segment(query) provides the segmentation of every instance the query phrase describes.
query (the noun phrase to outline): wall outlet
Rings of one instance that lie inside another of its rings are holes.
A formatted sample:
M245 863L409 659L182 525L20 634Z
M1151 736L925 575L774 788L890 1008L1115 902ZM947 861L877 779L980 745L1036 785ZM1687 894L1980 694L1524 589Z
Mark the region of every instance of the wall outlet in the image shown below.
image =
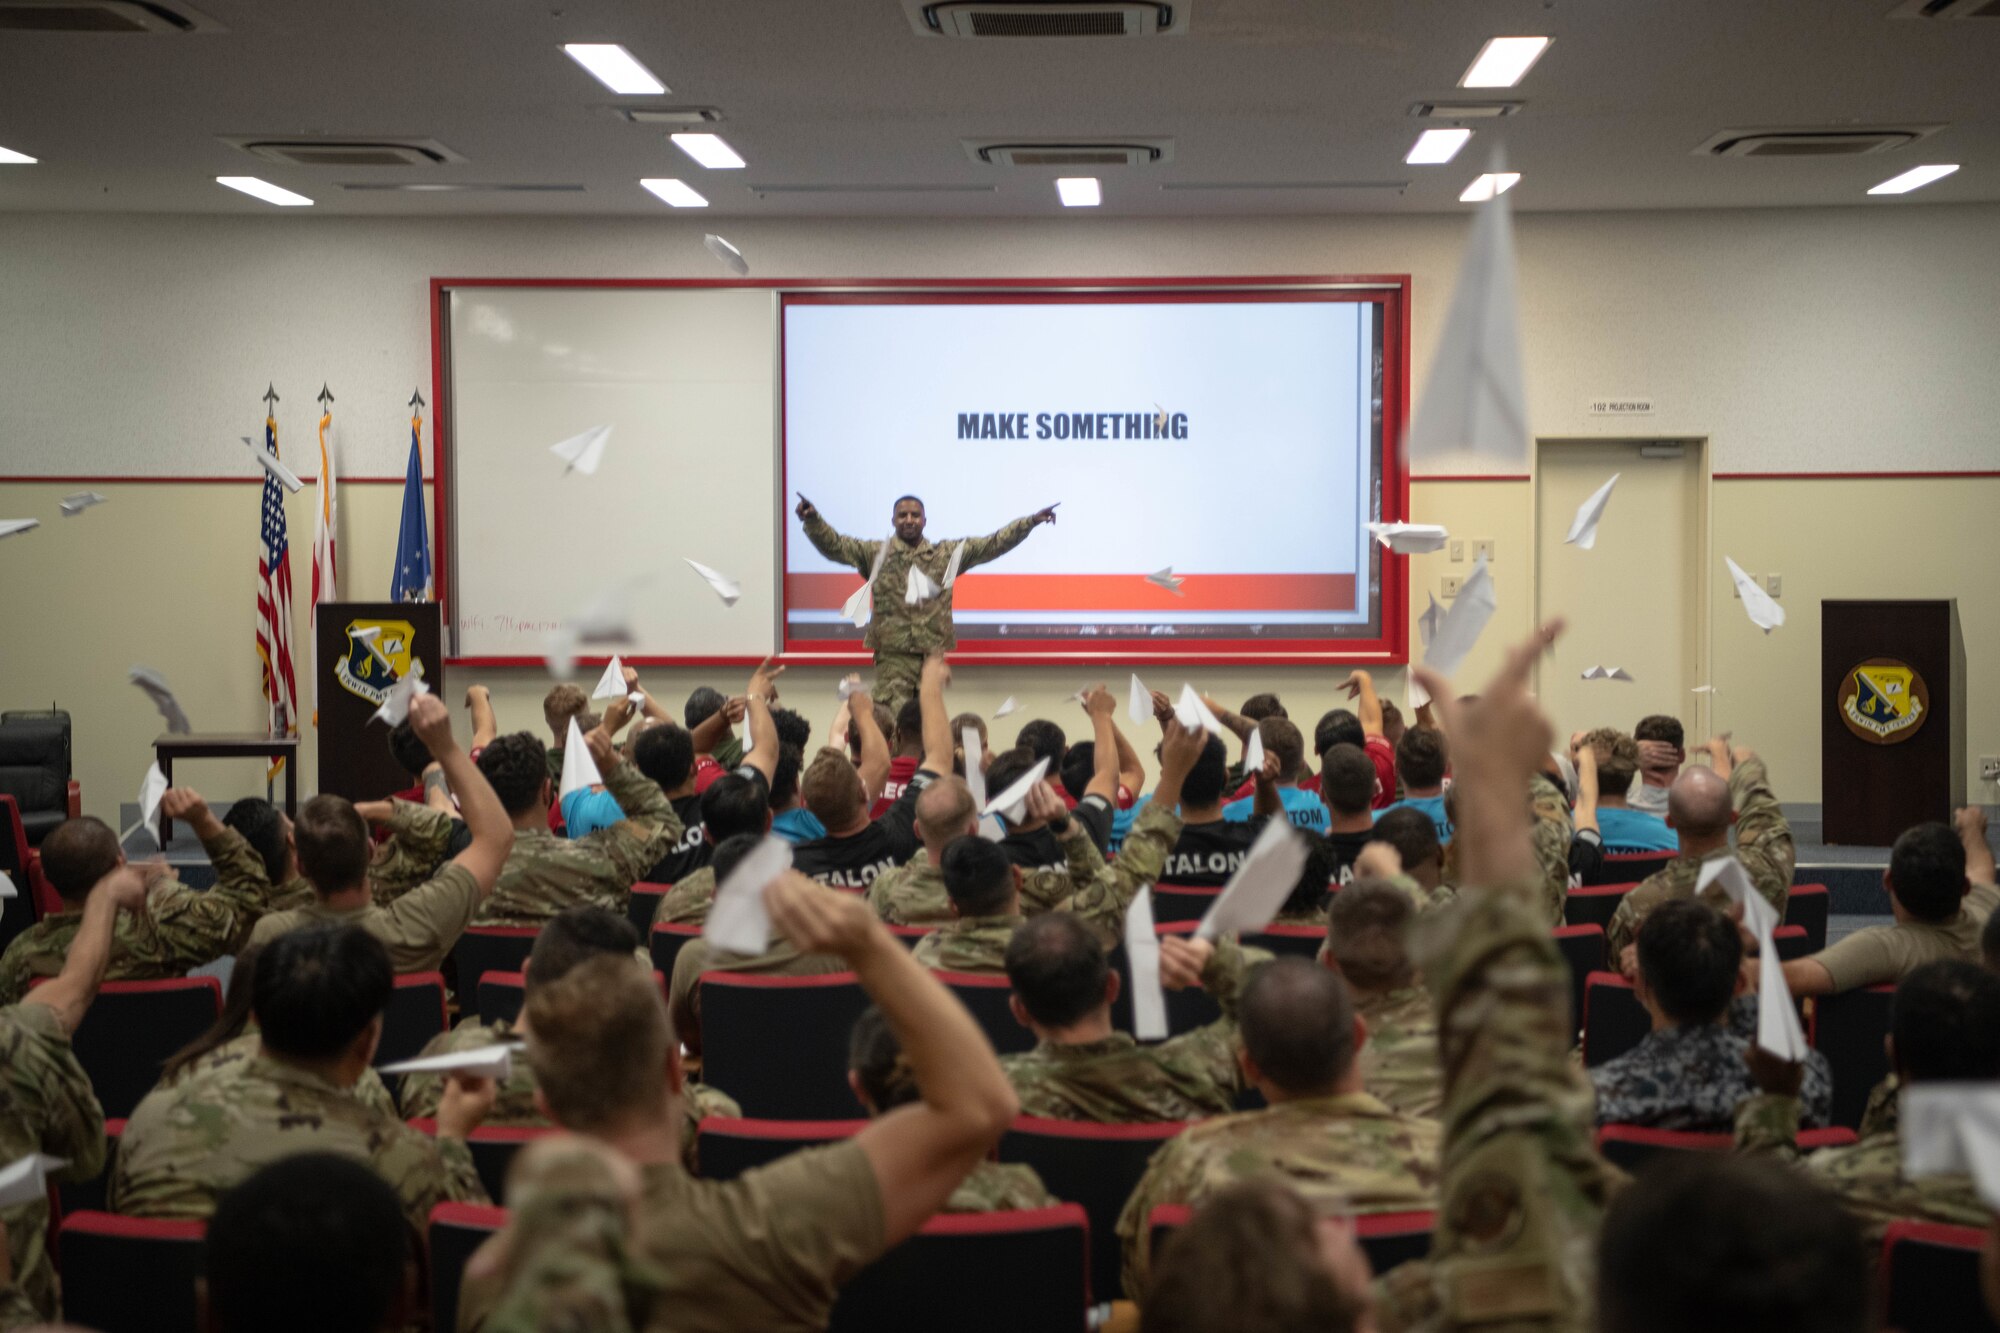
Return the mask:
M1979 759L1979 770L1981 779L1987 781L2000 781L2000 756L1984 756Z
M1490 566L1494 560L1494 544L1492 539L1475 539L1472 544L1473 557L1475 561L1483 557Z
M1782 593L1782 574L1773 573L1765 576L1765 584L1767 592L1774 598L1780 597Z
M1458 594L1463 580L1460 576L1452 575L1442 576L1441 583L1441 597L1446 600L1454 599Z
M1465 556L1465 543L1463 539L1452 539L1449 543L1449 560L1453 563L1463 563Z

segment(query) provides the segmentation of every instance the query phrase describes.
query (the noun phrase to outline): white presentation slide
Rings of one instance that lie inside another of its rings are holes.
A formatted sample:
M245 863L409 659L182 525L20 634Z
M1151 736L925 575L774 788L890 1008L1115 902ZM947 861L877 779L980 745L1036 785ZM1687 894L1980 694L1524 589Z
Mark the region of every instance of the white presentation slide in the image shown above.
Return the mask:
M838 303L793 298L784 305L784 458L787 514L803 493L838 531L862 539L888 536L895 498L908 492L925 500L931 541L982 534L1058 501L1058 523L1036 529L1020 547L962 577L953 593L960 639L1064 642L1093 637L1298 641L1369 637L1379 631L1375 548L1364 525L1379 512L1381 445L1375 399L1380 319L1372 301L1160 295L1137 299L1015 297ZM788 638L850 641L860 634L838 612L860 577L826 560L788 516L785 601ZM1145 578L1168 567L1183 583L1173 592Z

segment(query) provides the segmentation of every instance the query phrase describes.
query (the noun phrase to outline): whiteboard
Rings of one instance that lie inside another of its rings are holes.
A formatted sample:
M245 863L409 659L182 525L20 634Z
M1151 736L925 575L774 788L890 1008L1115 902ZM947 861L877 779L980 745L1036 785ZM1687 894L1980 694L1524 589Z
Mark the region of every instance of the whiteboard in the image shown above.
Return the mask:
M778 292L766 289L521 287L446 285L447 503L448 656L479 660L540 658L549 635L611 589L628 584L635 644L615 650L639 658L755 658L775 651L777 639L778 446ZM613 428L596 474L567 473L549 446L604 424ZM741 584L741 600L728 608L685 560L710 566Z

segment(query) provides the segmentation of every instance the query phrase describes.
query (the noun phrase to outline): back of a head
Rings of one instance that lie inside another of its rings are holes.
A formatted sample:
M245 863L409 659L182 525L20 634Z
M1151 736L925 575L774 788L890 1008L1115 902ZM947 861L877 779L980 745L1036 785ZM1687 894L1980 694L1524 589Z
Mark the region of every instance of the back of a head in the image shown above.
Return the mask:
M580 1133L595 1133L651 1119L666 1108L668 1062L674 1039L662 996L653 976L630 958L607 955L583 961L562 977L536 988L527 995L528 1055L540 1090L557 1123Z
M669 793L685 783L693 773L695 758L692 734L683 728L667 723L650 727L639 735L632 745L631 760L641 773Z
M969 787L964 779L956 776L946 776L933 782L920 793L915 804L916 827L919 835L927 844L951 839L974 831L977 809Z
M865 813L865 789L853 764L838 750L823 748L814 757L803 773L800 782L800 790L807 808L830 831L846 829Z
M376 1333L405 1326L415 1311L406 1308L406 1270L413 1259L410 1234L396 1191L372 1168L349 1157L326 1153L305 1153L279 1158L222 1194L208 1223L204 1251L208 1309L214 1333L255 1333L280 1328L301 1333Z
M1926 822L1906 830L1893 844L1888 874L1893 893L1905 910L1922 920L1933 922L1949 921L1959 910L1967 888L1966 857L1962 842L1952 828L1939 822Z
M770 709L772 720L781 746L794 746L802 751L811 743L812 724L806 717L792 709L779 707Z
M82 904L96 883L117 868L121 854L117 835L107 824L91 815L67 819L46 835L39 847L43 874L66 904Z
M886 745L892 741L895 726L894 717L883 703L875 702L871 714ZM862 754L862 740L860 727L850 725L847 735L848 757L852 765L859 766Z
M1043 1027L1061 1029L1078 1023L1108 1003L1106 985L1110 969L1101 943L1071 912L1047 912L1029 919L1013 932L1003 961L1011 986L1032 1019Z
M322 793L306 802L300 810L293 830L300 870L323 898L364 884L373 846L366 824L350 801L342 797Z
M1034 719L1022 726L1016 742L1016 748L1029 750L1035 759L1048 759L1051 771L1059 770L1066 747L1066 737L1062 728L1054 722L1046 719Z
M1301 957L1280 957L1255 969L1244 989L1239 1008L1239 1029L1245 1053L1271 1084L1290 1098L1328 1094L1351 1067L1357 1050L1352 1002L1341 979L1323 967Z
M1085 795L1095 770L1095 741L1082 741L1068 748L1059 767L1059 775L1063 787L1073 801L1081 801Z
M1581 743L1593 747L1596 756L1600 793L1623 796L1638 770L1638 748L1633 738L1613 728L1599 728L1586 734Z
M1636 950L1641 976L1666 1015L1680 1025L1697 1026L1720 1021L1734 996L1742 955L1741 937L1734 922L1698 899L1664 901L1644 918L1637 935Z
M1338 854L1329 840L1311 830L1295 829L1294 836L1302 840L1307 848L1306 859L1295 885L1280 909L1281 914L1293 916L1318 913L1325 907L1338 866Z
M1632 734L1635 741L1652 741L1665 743L1677 747L1684 747L1685 735L1683 726L1679 719L1666 715L1655 715L1644 716L1635 726Z
M1183 781L1181 794L1183 807L1205 807L1220 802L1228 785L1228 753L1220 738L1210 735L1205 740L1201 751Z
M1408 896L1384 880L1359 879L1334 896L1328 910L1327 949L1346 981L1354 988L1370 992L1385 992L1410 984L1415 973L1408 954L1407 937L1415 907Z
M879 1008L870 1005L855 1022L850 1035L849 1067L875 1112L880 1114L921 1099L921 1094L912 1068L903 1057L899 1041Z
M558 979L588 959L611 954L632 959L641 942L630 919L597 906L578 904L564 909L544 924L532 945L524 970L524 984L529 990Z
M1323 756L1337 744L1349 744L1359 749L1365 746L1366 735L1357 716L1349 710L1342 708L1327 710L1318 721L1315 728L1314 753Z
M718 887L727 879L744 857L762 841L761 836L738 834L727 838L717 845L711 863Z
M987 729L984 719L977 713L967 712L954 716L951 720L954 747L962 751L965 746L964 734L969 729L977 733L982 751L989 750Z
M893 733L889 738L893 754L901 756L921 755L923 748L921 699L913 698L904 703L897 713Z
M392 758L413 780L419 778L433 759L423 741L416 734L407 717L401 722L396 724L387 734L387 742Z
M161 1084L173 1083L205 1057L242 1034L248 1025L251 1016L256 968L263 951L263 944L251 944L239 951L230 973L222 1009L213 1023L199 1035L176 1051L164 1061Z
M804 761L802 748L788 743L781 743L771 779L768 801L769 808L774 812L791 808L797 794Z
M994 755L987 771L986 786L989 794L996 795L1003 792L1028 774L1039 761L1039 756L1025 747L1017 747Z
M1372 806L1378 783L1377 771L1373 762L1360 747L1342 743L1326 751L1322 757L1320 792L1323 800L1333 814L1350 817L1365 814Z
M1370 840L1386 842L1396 849L1405 872L1412 872L1429 862L1442 862L1442 847L1438 840L1435 822L1421 810L1405 806L1384 811L1374 824Z
M579 719L589 711L589 698L583 689L575 684L563 683L552 687L544 697L544 719L553 737L565 735L571 720Z
M1277 780L1281 782L1296 782L1305 770L1303 736L1297 727L1281 714L1262 719L1258 724L1259 737L1266 751L1276 757L1278 764Z
M509 815L517 815L534 807L548 776L547 760L548 750L540 739L527 732L518 732L497 737L482 749L476 763Z
M1440 786L1445 778L1448 760L1443 733L1433 728L1419 726L1406 729L1396 748L1395 765L1405 787L1411 789L1428 789Z
M1896 1063L1905 1082L1990 1081L2000 1078L2000 978L1971 963L1957 960L1938 960L1911 970L1898 984L1891 1007L1891 1035Z
M1718 1153L1662 1153L1613 1199L1598 1238L1598 1329L1605 1333L1857 1333L1874 1326L1868 1278L1874 1266L1854 1216L1810 1175L1763 1157Z
M1668 814L1677 830L1685 837L1710 838L1726 835L1733 808L1733 801L1728 781L1706 766L1693 766L1683 770L1668 788Z
M266 942L253 979L251 1007L265 1047L278 1055L301 1061L322 1061L342 1054L390 1004L395 973L385 945L359 926L322 926L291 931Z
M770 816L769 799L760 780L733 771L714 780L701 795L700 802L703 824L712 843L719 843L737 835L761 835L768 827Z
M274 886L284 882L287 856L286 828L283 815L275 804L261 798L249 797L234 801L220 822L243 837L262 862L268 882Z
M1253 722L1261 722L1267 718L1275 717L1283 719L1288 718L1288 714L1278 695L1270 692L1263 692L1247 698L1238 711L1240 716Z
M699 725L724 707L726 700L721 692L709 686L700 686L689 693L684 705L684 725L690 732Z
M998 843L976 835L960 835L944 847L940 868L947 894L963 918L1003 915L1012 909L1015 888L1012 862Z
M1154 1278L1142 1306L1140 1333L1346 1333L1358 1327L1365 1308L1361 1293L1343 1292L1322 1251L1316 1211L1298 1193L1267 1175L1229 1186L1204 1201L1188 1222L1170 1237L1153 1265Z

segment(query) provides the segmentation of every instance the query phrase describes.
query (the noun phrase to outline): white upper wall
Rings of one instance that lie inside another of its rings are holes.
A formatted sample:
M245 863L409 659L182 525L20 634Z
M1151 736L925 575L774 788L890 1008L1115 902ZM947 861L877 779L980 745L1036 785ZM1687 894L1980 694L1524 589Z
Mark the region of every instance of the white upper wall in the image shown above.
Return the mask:
M291 458L306 456L322 380L338 395L348 475L400 475L407 457L406 401L413 385L431 396L430 277L723 277L700 243L701 220L263 218L0 213L0 475L251 475L237 437L256 430L267 380L283 395L278 421ZM2000 343L2000 267L1991 256L2000 208L1892 202L1846 209L1522 215L1517 219L1532 428L1537 435L1709 436L1716 472L1993 469L1999 463L2000 377L1991 373L1991 349ZM1096 218L970 221L862 219L727 223L760 279L1412 274L1414 281L1413 365L1419 387L1470 219L1437 216L1159 220ZM1586 415L1591 396L1651 394L1660 407L1651 418L1613 420Z

